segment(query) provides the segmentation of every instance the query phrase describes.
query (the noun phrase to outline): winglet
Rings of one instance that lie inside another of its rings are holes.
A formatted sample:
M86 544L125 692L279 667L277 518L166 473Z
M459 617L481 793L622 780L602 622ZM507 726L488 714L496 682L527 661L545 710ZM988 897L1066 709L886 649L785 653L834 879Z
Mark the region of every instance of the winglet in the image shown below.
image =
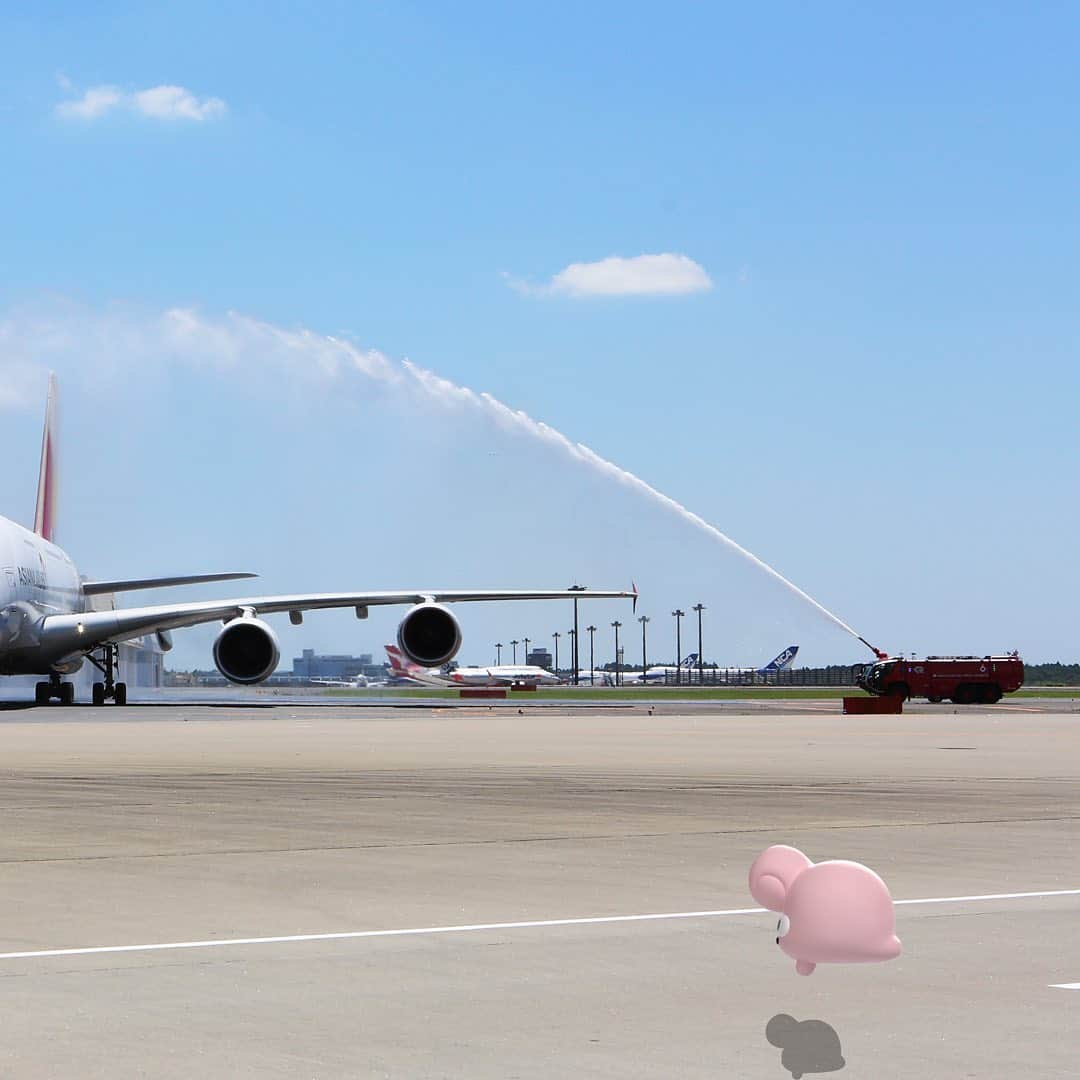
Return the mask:
M632 607L632 612L636 614L636 610L638 599L638 591L635 583L632 580L632 594L633 598Z
M56 462L55 417L57 386L55 374L50 373L43 435L34 524L34 532L50 542L54 540L56 491Z

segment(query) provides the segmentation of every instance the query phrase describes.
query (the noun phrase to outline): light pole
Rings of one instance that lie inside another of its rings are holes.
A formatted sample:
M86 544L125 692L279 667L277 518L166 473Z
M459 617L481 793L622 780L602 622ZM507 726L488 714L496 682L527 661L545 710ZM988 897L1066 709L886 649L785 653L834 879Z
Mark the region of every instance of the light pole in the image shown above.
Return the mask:
M593 625L589 625L586 629L589 634L590 662L590 685L594 685L595 681L594 648L594 635L597 628Z
M619 629L623 623L615 619L611 624L615 631L615 686L620 685L619 658Z
M529 649L529 645L530 639L526 638L523 639L524 650L523 661L524 664L528 664Z
M572 641L573 667L573 679L574 685L579 685L578 622L578 597L573 598L574 622L574 631ZM586 586L577 584L570 586L570 591L584 591Z
M676 622L676 680L677 684L681 684L681 619L686 614L680 609L676 609L672 614Z
M575 666L573 674L574 676L574 685L577 685L578 679L577 681L578 672L576 666L577 638L577 632L575 628L570 628L567 633L571 640L571 651Z
M501 650L503 646L502 643L496 643L497 656L496 665L497 666L501 665Z
M648 682L646 676L647 670L646 635L646 625L650 620L648 616L642 615L637 619L641 625L642 639L642 686Z
M516 649L518 644L518 640L512 640L510 643L513 649L513 664L516 665L517 664L516 653Z
M692 609L697 612L698 624L698 655L699 685L703 685L703 659L702 636L702 613L705 609L705 605L699 602Z
M553 632L554 644L554 672L557 677L559 670L559 640L562 635L558 632Z

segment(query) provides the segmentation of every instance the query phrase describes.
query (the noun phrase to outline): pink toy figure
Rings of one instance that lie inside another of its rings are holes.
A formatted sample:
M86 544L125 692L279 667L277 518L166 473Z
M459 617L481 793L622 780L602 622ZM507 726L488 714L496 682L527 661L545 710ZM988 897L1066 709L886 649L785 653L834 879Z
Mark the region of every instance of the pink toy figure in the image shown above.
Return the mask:
M837 860L814 864L799 849L774 844L756 858L749 871L749 888L756 902L780 914L776 942L785 953L796 960L796 971L802 975L812 974L817 963L858 963L891 960L900 954L901 944L895 933L895 919L892 898L883 880L868 867L851 861Z

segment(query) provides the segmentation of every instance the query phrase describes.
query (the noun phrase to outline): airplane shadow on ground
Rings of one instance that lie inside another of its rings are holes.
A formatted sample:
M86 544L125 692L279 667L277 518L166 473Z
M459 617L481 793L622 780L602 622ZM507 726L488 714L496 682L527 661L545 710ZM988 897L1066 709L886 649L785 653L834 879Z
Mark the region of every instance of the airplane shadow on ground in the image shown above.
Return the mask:
M787 1014L777 1014L768 1021L765 1031L766 1037L770 1044L781 1049L781 1065L797 1080L805 1074L811 1074L837 1071L844 1068L845 1064L838 1034L830 1025L820 1020L806 1020L801 1022Z

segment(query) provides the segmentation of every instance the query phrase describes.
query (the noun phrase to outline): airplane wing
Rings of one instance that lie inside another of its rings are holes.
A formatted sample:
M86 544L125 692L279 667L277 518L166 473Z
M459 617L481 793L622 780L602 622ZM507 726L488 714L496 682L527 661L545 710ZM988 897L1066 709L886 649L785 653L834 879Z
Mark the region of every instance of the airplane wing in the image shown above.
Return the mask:
M257 597L129 608L107 611L52 615L43 619L39 630L41 645L82 653L106 642L116 643L154 632L176 629L219 620L227 621L248 613L257 616L288 611L295 621L307 610L355 608L358 618L366 618L369 606L494 601L571 599L637 598L637 592L586 590L420 590L395 592L329 593Z
M256 577L256 574L245 572L230 572L154 578L104 581L84 581L82 587L84 595L98 595L124 591L141 590L192 584L199 584Z

